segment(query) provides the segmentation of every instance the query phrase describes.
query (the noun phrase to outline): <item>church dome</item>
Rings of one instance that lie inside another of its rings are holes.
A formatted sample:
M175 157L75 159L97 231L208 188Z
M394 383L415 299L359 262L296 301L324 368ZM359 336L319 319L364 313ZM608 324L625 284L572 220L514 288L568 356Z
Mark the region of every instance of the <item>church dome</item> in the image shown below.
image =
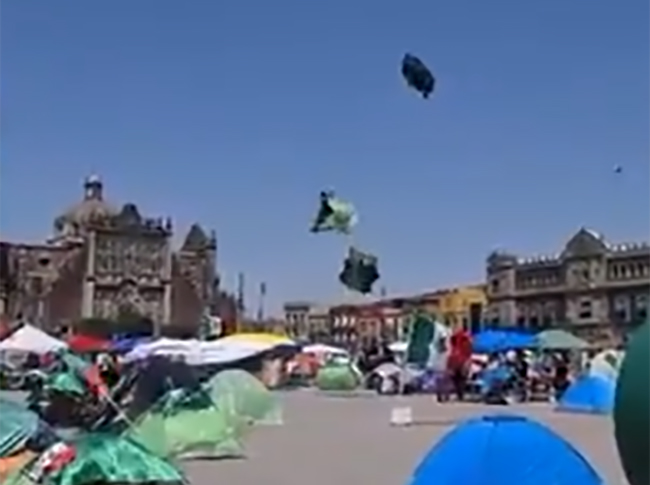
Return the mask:
M79 228L87 226L91 222L103 219L117 215L119 211L109 203L104 200L103 195L103 185L99 176L89 176L84 183L84 196L83 200L74 205L67 210L55 220L55 227L57 231L64 231L66 227Z

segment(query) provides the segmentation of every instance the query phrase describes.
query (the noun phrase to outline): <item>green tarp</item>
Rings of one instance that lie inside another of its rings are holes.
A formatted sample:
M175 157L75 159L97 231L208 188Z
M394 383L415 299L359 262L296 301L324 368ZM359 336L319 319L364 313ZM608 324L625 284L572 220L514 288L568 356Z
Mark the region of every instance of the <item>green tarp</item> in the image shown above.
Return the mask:
M620 371L617 383L616 399L614 413L615 435L620 457L630 485L648 485L650 481L650 461L648 456L650 448L650 323L646 323L634 333L626 352Z

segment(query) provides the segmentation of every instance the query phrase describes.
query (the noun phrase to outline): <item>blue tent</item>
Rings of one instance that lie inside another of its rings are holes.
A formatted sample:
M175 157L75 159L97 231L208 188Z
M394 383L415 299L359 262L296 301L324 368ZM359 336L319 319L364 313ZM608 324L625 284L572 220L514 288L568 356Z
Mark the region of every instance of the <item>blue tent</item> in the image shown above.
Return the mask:
M512 330L485 330L475 334L472 338L472 344L474 352L479 353L491 353L522 349L532 348L536 346L536 340L534 335L529 334Z
M559 411L604 414L608 414L612 413L614 408L616 383L613 379L599 375L592 375L586 374L579 377L564 393L559 401L556 409Z
M604 482L581 454L560 436L541 424L524 417L509 415L476 417L459 425L446 435L425 457L416 469L409 485L550 485L604 485Z

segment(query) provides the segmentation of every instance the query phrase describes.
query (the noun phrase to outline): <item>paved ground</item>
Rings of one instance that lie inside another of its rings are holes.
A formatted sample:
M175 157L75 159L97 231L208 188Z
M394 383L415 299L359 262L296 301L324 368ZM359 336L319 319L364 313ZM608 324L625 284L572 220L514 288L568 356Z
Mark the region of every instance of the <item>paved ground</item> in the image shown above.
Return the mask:
M554 413L548 405L534 404L522 406L499 407L465 404L436 404L428 397L391 398L367 397L342 398L326 397L306 390L283 394L285 424L281 426L256 428L247 441L248 459L236 461L191 462L184 465L193 485L213 485L218 482L233 485L323 485L342 484L405 485L413 469L432 444L448 431L455 423L473 415L506 411L524 414L544 422L561 434L577 447L598 470L609 485L626 485L615 448L611 419L604 417ZM419 424L406 428L389 426L390 410L402 403L410 405Z
M475 415L498 412L514 412L532 417L547 424L567 439L582 452L601 474L609 485L626 485L615 448L611 419L607 417L554 413L549 405L535 404L501 407L466 404L435 404L430 397L379 397L372 395L363 395L356 397L331 397L309 391L297 391L280 394L284 404L284 426L257 427L247 439L247 460L204 461L186 462L184 466L193 485L213 485L220 483L231 485L354 485L405 485L413 469L430 447L456 423ZM391 408L405 405L411 406L417 424L409 427L390 427L389 422ZM0 395L18 400L22 398L20 394L0 392Z

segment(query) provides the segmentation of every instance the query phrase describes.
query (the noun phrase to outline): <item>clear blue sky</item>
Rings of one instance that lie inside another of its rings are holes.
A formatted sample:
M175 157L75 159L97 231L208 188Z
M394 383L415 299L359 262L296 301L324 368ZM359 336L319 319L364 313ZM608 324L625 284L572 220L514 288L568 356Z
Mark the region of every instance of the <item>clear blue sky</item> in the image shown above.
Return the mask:
M227 286L235 287L236 272L244 271L250 288L265 280L274 309L285 299L305 298L331 301L343 295L336 279L345 242L334 236L313 236L307 231L320 189L330 187L356 204L361 216L356 243L380 255L383 281L389 293L404 293L483 279L484 257L496 246L524 253L553 252L583 223L616 240L643 239L649 232L649 6L647 0L464 1L460 0L167 1L9 0L2 5L2 60L1 229L3 238L39 240L49 235L53 216L78 199L83 176L95 171L104 178L108 199L118 204L131 199L148 215L171 215L183 231L195 220L219 231L219 263ZM403 85L398 64L406 50L424 58L439 79L434 97L426 103ZM620 164L624 170L617 176L612 167Z

